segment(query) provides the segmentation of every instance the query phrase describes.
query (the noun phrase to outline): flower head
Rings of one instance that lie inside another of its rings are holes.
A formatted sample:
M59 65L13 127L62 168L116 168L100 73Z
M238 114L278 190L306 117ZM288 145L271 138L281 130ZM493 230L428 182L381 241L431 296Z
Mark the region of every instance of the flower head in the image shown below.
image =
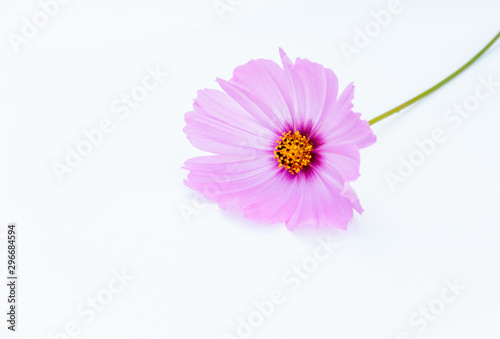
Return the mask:
M199 91L191 112L185 113L186 125L184 132L195 147L215 154L187 160L185 167L189 172L186 184L223 208L236 207L248 218L259 222L274 223L285 223L290 230L300 226L335 226L345 229L353 216L353 209L360 213L362 209L355 193L349 184L359 177L360 154L359 149L373 144L376 139L367 121L360 120L360 114L352 111L352 103L354 88L352 83L338 96L338 80L332 71L306 59L297 59L294 64L280 48L283 67L270 60L253 60L235 69L232 80L216 79L223 91L208 89Z

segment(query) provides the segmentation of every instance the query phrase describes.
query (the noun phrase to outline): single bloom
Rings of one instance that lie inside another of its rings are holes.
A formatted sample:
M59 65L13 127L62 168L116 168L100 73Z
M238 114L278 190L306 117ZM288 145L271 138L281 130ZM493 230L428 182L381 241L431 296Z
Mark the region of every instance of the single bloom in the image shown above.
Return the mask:
M305 226L321 227L332 226L346 229L355 209L360 214L363 210L350 183L359 177L360 157L359 150L374 143L376 139L367 121L360 119L360 114L354 112L352 103L354 88L352 83L339 95L337 78L333 71L306 59L297 59L294 64L280 48L282 67L270 60L253 60L234 70L233 78L228 81L216 79L223 91L212 89L200 90L194 102L193 110L185 115L186 124L184 131L194 147L215 154L191 159L184 164L189 171L185 184L218 204L222 208L237 208L249 219L264 223L285 223L289 229Z

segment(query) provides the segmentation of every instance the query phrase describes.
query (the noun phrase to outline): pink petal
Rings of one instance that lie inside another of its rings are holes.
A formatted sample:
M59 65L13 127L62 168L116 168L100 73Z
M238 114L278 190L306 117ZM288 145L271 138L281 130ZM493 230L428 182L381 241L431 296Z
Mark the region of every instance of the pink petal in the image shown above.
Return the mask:
M324 142L330 142L336 145L353 144L360 148L366 147L372 144L377 140L371 129L368 122L360 119L361 114L352 112L352 102L354 91L354 85L350 84L343 92L336 102L334 109L334 113L329 118L324 120L324 124L322 127L321 133L324 137Z
M318 147L317 151L320 155L318 161L319 163L315 165L327 170L341 183L356 180L359 176L360 158L359 149L353 144L340 145L338 146L332 143L328 143Z
M283 125L284 121L280 120L276 114L261 100L253 94L236 86L229 82L222 79L217 79L217 81L223 90L260 123L262 127L267 129L279 135L283 129Z
M250 190L241 191L238 197L237 202L246 217L256 221L268 223L280 223L284 222L288 219L295 213L300 197L298 190L300 186L300 180L291 180L288 172L283 171L279 171L273 177Z
M292 112L291 111L295 129L299 129L312 130L323 120L326 115L330 114L334 106L336 100L338 89L338 82L336 77L332 71L326 69L321 65L310 61L306 59L299 59L293 64L283 51L280 49L284 69L293 90L295 100L294 109Z
M246 154L258 151L267 150L275 146L276 135L270 131L263 129L261 125L232 99L225 93L215 90L198 91L198 97L195 101L194 106L194 111L186 113L185 117L186 123L184 130L188 138L195 147L210 152L220 154L230 154L235 155Z
M285 122L290 121L291 115L293 108L293 102L291 98L290 84L287 79L284 70L277 64L270 60L258 59L260 60L253 60L244 65L237 67L233 73L233 77L230 82L239 88L242 92L249 93L253 93L253 97L257 99L264 105L274 112L282 127Z
M239 157L220 155L204 156L188 160L185 164L184 168L189 170L188 179L184 181L186 185L201 193L209 200L218 202L221 207L225 207L232 204L241 193L258 185L268 180L275 175L273 169L277 166L275 160L268 156L250 157Z
M290 219L286 221L287 228L291 230L301 227L329 227L333 226L345 229L348 222L352 217L352 206L351 202L340 194L340 189L327 179L323 177L319 172L315 172L313 176L302 182L300 186L300 200L297 209Z
M337 101L338 89L339 89L338 80L335 74L329 69L324 69L327 83L327 90L325 102L321 116L315 126L319 128L324 121L329 117L335 113L335 106Z

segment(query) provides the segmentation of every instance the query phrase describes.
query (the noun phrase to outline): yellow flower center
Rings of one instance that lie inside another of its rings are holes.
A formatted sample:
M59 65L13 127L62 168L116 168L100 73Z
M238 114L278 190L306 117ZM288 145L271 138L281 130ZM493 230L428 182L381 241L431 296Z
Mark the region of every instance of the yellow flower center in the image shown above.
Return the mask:
M283 167L293 174L299 173L303 169L308 166L311 162L313 146L308 140L307 135L302 135L297 130L294 134L290 131L284 134L275 142L279 145L275 147L274 156L279 165L279 169Z

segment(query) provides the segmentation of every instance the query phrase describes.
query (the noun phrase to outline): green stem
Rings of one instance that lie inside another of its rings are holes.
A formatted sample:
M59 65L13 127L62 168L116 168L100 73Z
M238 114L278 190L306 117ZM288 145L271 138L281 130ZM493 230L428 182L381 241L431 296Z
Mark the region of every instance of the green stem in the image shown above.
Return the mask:
M368 124L372 125L400 111L423 98L432 93L441 87L461 73L471 65L483 55L496 41L500 36L500 31L486 46L469 61L459 69L437 84L422 93L402 104L370 120Z

